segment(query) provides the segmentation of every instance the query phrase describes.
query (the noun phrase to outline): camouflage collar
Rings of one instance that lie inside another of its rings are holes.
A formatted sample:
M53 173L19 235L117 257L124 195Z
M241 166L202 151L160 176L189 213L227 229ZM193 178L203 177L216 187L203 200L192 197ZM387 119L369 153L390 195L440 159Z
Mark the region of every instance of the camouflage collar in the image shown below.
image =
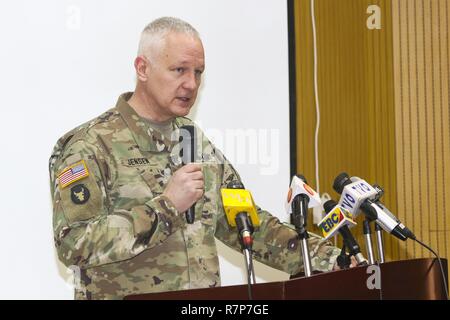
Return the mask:
M142 151L159 152L166 151L170 152L177 141L172 141L164 136L157 130L149 126L147 122L142 119L127 102L133 93L128 91L120 96L116 104L116 108L132 133L134 139ZM174 122L176 129L181 125L177 118Z

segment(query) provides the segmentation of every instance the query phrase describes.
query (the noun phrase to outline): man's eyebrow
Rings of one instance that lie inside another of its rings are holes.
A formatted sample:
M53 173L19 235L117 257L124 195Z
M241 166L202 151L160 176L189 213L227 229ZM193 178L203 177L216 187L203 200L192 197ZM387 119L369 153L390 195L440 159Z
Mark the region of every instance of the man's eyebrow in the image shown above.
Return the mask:
M176 62L172 64L171 63L171 67L181 66L185 66L190 64L190 62L186 60L178 62ZM205 65L202 65L198 67L195 67L195 69L199 69L203 70L205 69Z
M181 60L179 61L178 62L178 63L183 64L188 64L192 63L192 60ZM202 66L204 66L203 64Z

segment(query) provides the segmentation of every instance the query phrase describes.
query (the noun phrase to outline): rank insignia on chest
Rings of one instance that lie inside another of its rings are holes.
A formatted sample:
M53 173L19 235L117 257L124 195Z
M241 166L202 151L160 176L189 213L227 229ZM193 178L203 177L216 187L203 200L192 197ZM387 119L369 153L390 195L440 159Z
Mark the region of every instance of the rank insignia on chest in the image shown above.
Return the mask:
M90 175L89 174L86 164L84 160L82 160L66 168L58 175L58 179L60 186L61 190L62 189L73 183L86 177Z

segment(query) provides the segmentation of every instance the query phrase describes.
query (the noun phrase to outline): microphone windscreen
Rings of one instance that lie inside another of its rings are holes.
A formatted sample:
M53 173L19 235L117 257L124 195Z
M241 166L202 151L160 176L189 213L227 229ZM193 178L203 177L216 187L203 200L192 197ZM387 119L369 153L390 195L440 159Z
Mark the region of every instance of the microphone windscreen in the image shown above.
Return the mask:
M324 209L327 214L338 204L335 200L329 199L331 200L326 201L323 205Z
M340 194L342 193L345 186L351 182L349 175L347 173L343 172L336 177L333 184L333 188L336 192Z
M308 183L304 175L300 174L297 174L295 175L305 183L308 184Z
M230 189L245 189L245 188L242 182L241 182L237 180L234 180L232 181L227 184L227 188Z

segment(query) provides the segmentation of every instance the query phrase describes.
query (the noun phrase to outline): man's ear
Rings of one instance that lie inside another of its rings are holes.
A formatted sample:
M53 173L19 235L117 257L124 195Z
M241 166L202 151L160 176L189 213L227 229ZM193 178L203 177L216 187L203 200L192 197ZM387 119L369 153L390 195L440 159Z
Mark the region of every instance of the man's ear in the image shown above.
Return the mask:
M145 57L141 56L139 56L135 58L134 64L136 72L136 76L139 81L143 81L143 82L147 81L148 76L147 74L149 66L150 68L148 61Z

